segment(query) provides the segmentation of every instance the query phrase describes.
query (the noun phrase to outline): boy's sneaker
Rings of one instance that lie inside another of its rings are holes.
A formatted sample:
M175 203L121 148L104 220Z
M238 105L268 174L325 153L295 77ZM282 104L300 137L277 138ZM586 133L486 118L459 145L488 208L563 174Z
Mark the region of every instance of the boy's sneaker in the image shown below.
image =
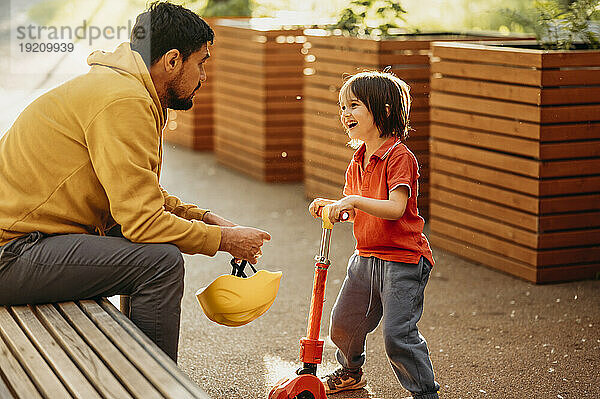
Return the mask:
M367 383L366 377L363 375L362 368L356 371L352 371L344 368L340 368L334 372L320 379L325 386L326 394L331 394L347 390L351 390L363 388Z

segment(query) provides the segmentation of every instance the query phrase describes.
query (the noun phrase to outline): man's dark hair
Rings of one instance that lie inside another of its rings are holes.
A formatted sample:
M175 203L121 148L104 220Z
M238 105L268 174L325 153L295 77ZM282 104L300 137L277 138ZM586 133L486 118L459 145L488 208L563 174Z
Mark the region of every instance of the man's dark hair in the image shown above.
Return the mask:
M137 16L130 38L131 48L141 54L148 68L159 60L165 53L173 49L178 49L184 62L192 53L200 50L205 43L212 43L214 38L214 32L206 22L195 13L181 6L161 1L157 1L150 4L146 11Z

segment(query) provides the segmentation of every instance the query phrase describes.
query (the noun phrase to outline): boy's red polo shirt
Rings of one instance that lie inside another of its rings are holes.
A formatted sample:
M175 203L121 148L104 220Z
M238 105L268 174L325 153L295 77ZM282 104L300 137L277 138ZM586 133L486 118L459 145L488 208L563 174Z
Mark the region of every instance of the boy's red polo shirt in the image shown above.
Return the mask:
M434 265L431 249L423 232L424 220L418 213L417 203L419 174L417 160L413 153L395 137L390 137L371 157L364 171L362 165L366 148L364 144L356 151L346 172L346 184L344 188L344 195L357 195L377 199L389 199L389 193L400 186L405 186L409 188L409 196L405 212L402 218L398 220L385 220L357 210L354 222L354 235L357 241L357 249L360 256L369 257L373 256L384 260L417 264L421 256L425 256Z

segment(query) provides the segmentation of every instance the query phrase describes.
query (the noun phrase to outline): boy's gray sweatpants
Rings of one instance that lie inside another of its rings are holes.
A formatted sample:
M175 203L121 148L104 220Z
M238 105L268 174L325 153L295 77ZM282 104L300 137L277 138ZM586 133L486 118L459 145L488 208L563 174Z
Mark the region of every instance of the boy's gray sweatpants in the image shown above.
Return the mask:
M47 236L38 232L34 232L0 246L0 304L5 305L44 303L65 301L123 294L131 296L130 319L151 339L175 361L177 357L180 317L180 305L183 293L184 264L181 252L173 244L145 244L133 243L122 237L109 237L80 234L71 234Z
M439 386L435 381L426 341L418 331L417 324L422 315L424 291L432 265L422 256L418 264L408 264L381 260L374 257L366 258L354 254L349 261L347 274L333 309L331 320L330 335L337 348L336 357L343 367L350 369L358 369L364 364L366 335L375 329L383 317L383 332L386 352L391 365L400 383L416 398L437 399Z

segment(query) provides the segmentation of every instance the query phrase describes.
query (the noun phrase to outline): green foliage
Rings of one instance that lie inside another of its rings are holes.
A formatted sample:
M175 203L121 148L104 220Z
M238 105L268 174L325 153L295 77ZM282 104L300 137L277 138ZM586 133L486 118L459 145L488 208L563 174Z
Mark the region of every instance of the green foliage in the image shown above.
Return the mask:
M498 22L496 24L507 26L511 32L525 32L532 33L536 31L537 27L536 23L538 16L532 8L522 8L517 10L513 9L504 8L497 11Z
M204 17L240 16L252 16L252 8L250 0L208 0L204 9L199 13Z
M365 35L376 36L388 36L391 30L400 28L398 21L406 22L403 16L406 12L398 2L394 0L353 0L341 13L339 19L336 24L329 27L332 30L340 30L345 34L351 36L361 36Z
M566 50L575 48L575 43L582 42L590 48L600 48L600 25L596 24L595 31L593 21L598 21L600 17L600 0L534 0L534 8L519 12L505 9L500 12L511 22L520 26L526 31L534 32L540 45L545 49L553 49Z
M597 24L597 29L595 32L591 27L591 21L596 21L600 20L600 2L597 0L578 0L570 4L570 12L567 17L571 27L571 31L574 32L576 38L580 38L592 48L596 49L600 48L600 24Z

